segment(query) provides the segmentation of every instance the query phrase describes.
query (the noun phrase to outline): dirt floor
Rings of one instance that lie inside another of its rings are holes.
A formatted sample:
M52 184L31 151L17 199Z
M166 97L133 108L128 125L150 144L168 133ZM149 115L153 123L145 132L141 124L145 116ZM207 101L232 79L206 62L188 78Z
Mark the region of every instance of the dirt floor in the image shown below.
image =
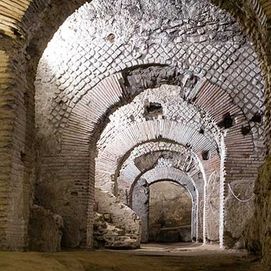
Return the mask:
M194 270L203 271L224 271L228 270L233 271L258 271L262 270L259 264L252 258L248 256L245 252L227 251L220 250L216 247L212 246L203 246L178 244L170 245L156 245L148 244L137 250L113 251L109 250L89 251L70 251L57 253L13 252L0 252L0 270L3 271L110 271L190 271Z

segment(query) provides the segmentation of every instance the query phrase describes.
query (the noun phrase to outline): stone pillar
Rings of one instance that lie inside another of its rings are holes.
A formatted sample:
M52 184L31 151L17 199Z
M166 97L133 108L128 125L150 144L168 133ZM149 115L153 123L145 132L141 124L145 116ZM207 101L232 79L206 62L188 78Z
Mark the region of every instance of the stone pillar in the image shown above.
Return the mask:
M96 157L95 149L93 144L91 144L90 155L90 160L89 158L90 165L89 178L89 182L87 204L88 204L87 209L87 217L86 236L86 247L89 248L93 247L93 231L94 219L95 191L95 155Z
M148 182L144 179L139 179L135 186L134 187L132 195L132 208L140 218L141 220L141 242L145 243L148 242L149 235L149 231L148 226L149 221L148 215L149 217L149 186Z
M220 203L220 192L219 175L218 173L214 171L209 177L207 182L206 189L206 235L207 241L217 243L219 242L219 223L220 207L219 209Z

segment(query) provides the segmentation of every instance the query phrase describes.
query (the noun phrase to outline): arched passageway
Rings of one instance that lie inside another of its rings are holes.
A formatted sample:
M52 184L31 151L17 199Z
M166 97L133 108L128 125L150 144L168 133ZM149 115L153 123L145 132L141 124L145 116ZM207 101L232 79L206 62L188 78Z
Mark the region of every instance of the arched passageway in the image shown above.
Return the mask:
M149 221L149 242L164 242L168 243L173 242L192 242L191 229L192 199L186 188L173 182L162 180L163 181L154 183L150 186Z
M264 1L247 1L229 4L218 1L159 1L156 6L150 1L127 3L121 0L99 2L73 1L29 2L25 0L17 3L6 1L0 4L2 17L0 28L3 38L0 42L1 116L1 185L0 247L4 249L21 249L58 250L61 246L71 248L92 247L94 236L99 236L100 242L108 246L138 246L140 237L140 220L129 206L130 190L146 174L159 166L180 171L193 181L197 209L192 215L192 236L203 242L218 242L222 248L243 247L258 251L267 263L271 245L266 236L270 222L268 210L270 203L269 183L270 91L270 5ZM110 234L95 231L101 228L99 223L111 229ZM55 238L48 240L46 229L54 229ZM44 243L37 244L36 236L44 236ZM258 169L264 163L262 172L258 178ZM41 233L39 224L46 225ZM167 144L159 147L160 141Z

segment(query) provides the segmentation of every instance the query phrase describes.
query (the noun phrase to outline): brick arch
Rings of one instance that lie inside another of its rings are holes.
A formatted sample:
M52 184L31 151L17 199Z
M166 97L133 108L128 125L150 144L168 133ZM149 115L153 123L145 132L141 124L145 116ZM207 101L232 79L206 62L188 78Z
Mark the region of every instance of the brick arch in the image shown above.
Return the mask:
M166 154L164 155L170 154L174 155L173 163L175 163L177 168L181 168L188 171L192 172L192 174L196 174L196 170L197 166L195 160L194 162L192 151L188 150L183 146L176 144L164 143L161 147L157 144L152 143L148 142L148 144L144 143L133 149L128 152L130 154L128 158L123 161L122 165L117 167L121 169L114 175L118 176L116 180L117 183L118 197L122 197L125 202L124 191L129 191L130 189L129 185L137 175L141 172L146 170L149 165L143 168L142 168L140 163L141 159L148 158L151 154L157 155L158 158L154 161L156 163L160 156L161 155ZM136 155L132 155L139 149L140 151ZM125 154L124 157L128 157ZM178 160L176 156L176 155L178 155ZM137 161L135 164L135 159ZM159 139L159 143L161 142Z
M126 127L133 123L149 120L157 119L172 120L183 124L200 131L201 126L204 130L201 134L208 140L211 141L215 138L216 142L220 135L220 131L208 112L204 110L182 97L181 96L183 88L178 86L164 84L156 88L147 88L136 96L129 104L119 107L114 113L109 116L110 121L104 128L97 142L97 149L101 151L109 144L113 137L114 133L119 133L125 131ZM161 108L155 113L148 112L153 104L154 107L156 105ZM216 133L217 137L214 137Z
M234 125L227 130L226 134L221 143L224 148L221 153L221 159L223 162L223 171L219 173L223 179L223 186L220 187L220 192L223 199L223 206L221 206L220 214L224 216L223 221L232 221L232 216L235 215L231 212L227 212L227 209L230 209L232 204L237 204L236 208L243 209L245 204L236 203L228 188L228 183L234 183L239 180L240 184L247 181L247 188L249 191L252 184L256 181L259 167L260 167L264 160L263 136L253 132L253 125L257 125L246 118L241 108L232 100L230 96L221 89L216 86L211 86L208 81L204 82L199 91L194 97L195 104L205 110L218 122L228 113L234 117L235 121ZM239 229L229 223L220 225L224 229L220 232L225 232L226 236L223 238L226 239L224 245L227 247L231 247L234 238L239 239L242 233L241 228L245 227L245 221L239 216L236 220L240 219L238 223ZM210 175L212 171L222 167L217 164L214 168L210 168L208 174ZM252 202L248 202L246 208L251 209ZM244 127L248 127L249 133L244 133ZM212 98L209 102L205 102L210 94ZM230 235L234 232L239 232L235 237ZM222 236L220 236L220 243L223 243ZM221 107L221 100L223 100L223 107ZM252 211L249 215L252 216ZM218 163L217 160L214 164Z
M74 156L74 162L72 162L73 167L77 168L80 165L82 172L82 179L84 179L86 175L83 172L84 169L86 173L89 169L87 162L89 158L87 151L82 149L83 148L82 142L86 142L86 148L90 147L89 146L88 139L88 134L87 132L82 134L82 135L84 139L85 136L86 140L82 141L79 140L77 130L78 132L77 122L72 119L70 120L75 122L73 133L78 136L77 137L78 142L80 142L79 145L76 148L78 152L81 150L83 151L80 155L80 159L77 158L79 157ZM74 142L74 136L71 136L69 139L67 136L70 134L67 134L65 139L68 143L66 146L65 151L69 151L71 145L70 142ZM61 177L66 180L66 178L71 178L71 173L68 171ZM81 187L83 182L81 181L76 185L78 185L78 189L82 189L79 187ZM48 159L51 164L52 157L49 156ZM82 201L84 201L84 198L86 194L82 194ZM92 167L91 169L93 173L94 171L94 167ZM56 163L56 166L60 165L61 167L61 164ZM60 158L63 159L63 157ZM86 182L88 181L87 179Z
M154 120L152 121L146 121L138 123L134 123L128 126L126 131L133 133L133 131L137 131L137 135L134 137L125 137L129 134L123 134L121 133L115 136L112 144L99 153L96 159L96 179L97 185L103 187L107 190L110 190L110 186L111 174L114 174L117 167L118 161L125 153L135 146L147 140L163 138L167 138L175 141L183 145L187 145L189 143L192 148L193 152L201 152L202 149L206 149L210 150L210 153L215 154L217 149L214 140L210 145L210 142L203 137L199 138L203 141L198 141L198 137L194 135L197 131L175 121L169 120ZM188 137L186 140L181 137L186 133L190 135L189 142L188 141ZM151 133L144 133L144 129L149 129ZM107 177L101 173L106 170ZM103 184L98 182L99 178L105 183ZM167 129L163 129L163 125L169 128ZM126 142L124 147L122 139Z
M117 157L112 154L108 154L107 156L109 159L110 160L106 160L101 166L101 169L106 170L106 174L109 174L107 178L106 177L105 175L101 176L101 178L103 181L107 179L107 180L111 180L111 177L116 171L118 164L117 160L118 161L121 157L127 157L126 154L126 152L123 152L122 154ZM205 230L205 218L203 217L202 216L201 221L202 225ZM111 173L109 173L108 168L108 166L111 167L109 163L113 163ZM139 144L140 144L140 141L135 141L134 146L133 145L131 149L132 149ZM204 203L203 196L202 194L201 201L201 205L203 209L204 207ZM178 142L178 140L179 139L174 138L173 140L176 141L180 144L186 145L185 144L184 142ZM200 235L200 239L203 240L205 235ZM142 140L145 142L146 139L150 140L149 136L148 138L147 136L145 140ZM121 149L122 147L123 146L115 148L117 149ZM178 131L178 134L180 134L182 129L181 128L179 133ZM207 163L206 162L204 166L206 166L209 164ZM215 160L217 160L216 155L214 157ZM107 188L105 188L103 189L109 190L108 186ZM153 139L159 140L158 139L154 137ZM211 168L213 167L211 161ZM97 181L97 174L96 176L96 183ZM117 142L120 142L118 141L120 140L116 139ZM172 141L172 138L168 138ZM128 148L126 143L125 147L126 146ZM127 152L130 153L130 150ZM205 173L202 175L205 176ZM136 129L132 129L130 130L134 130ZM139 132L139 134L143 134L141 133ZM163 138L160 139L163 140ZM115 144L114 147L116 147ZM196 175L198 174L193 174ZM114 163L114 167L113 165Z
M163 85L159 88L145 91L134 99L132 103L119 108L110 118L110 122L106 127L100 137L97 146L99 152L96 160L97 172L101 167L101 172L107 172L108 177L101 175L101 179L109 181L115 172L116 166L112 167L112 170L110 174L110 164L117 164L117 162L122 156L114 155L115 150L120 150L125 147L127 149L126 145L136 146L141 140L137 143L137 138L143 137L147 140L149 136L153 139L163 137L163 133L169 133L166 137L172 140L181 140L181 133L185 134L186 139L182 145L190 144L192 147L195 142L196 151L206 150L210 150L210 153L215 153L217 148L217 141L220 136L219 130L206 111L203 111L196 106L183 100L178 94L180 87ZM147 100L161 103L164 111L164 119L156 119L147 121L144 111L143 101L146 94L150 95ZM125 137L125 144L115 149L114 143L119 144L118 140L124 140ZM179 135L174 127L175 123L180 129ZM165 95L169 95L172 100L170 103ZM97 174L96 175L96 182L98 181ZM156 124L152 128L152 123ZM152 133L148 136L147 132ZM120 138L116 141L117 136ZM193 142L187 142L191 140ZM201 129L203 129L201 134Z
M197 158L195 159L197 164L201 163L200 159L197 155L197 154L192 151L191 148L186 147L173 140L171 140L167 138L158 138L160 139L153 140L149 140L136 145L136 146L132 148L121 158L115 171L114 182L119 182L118 179L120 176L121 171L124 167L129 166L133 159L137 157L138 155L139 154L135 155L134 152L142 148L142 151L138 152L141 154L149 153L155 151L178 151L182 154L182 149L186 151L188 155L188 152L192 154L192 155ZM202 176L205 182L205 178L204 167L201 165Z
M192 202L192 213L191 226L192 232L191 230L192 239L199 240L203 235L199 232L203 230L202 225L199 225L198 217L200 212L202 215L202 210L200 210L199 203L199 193L192 178L181 170L173 167L162 167L164 168L157 167L153 167L147 171L136 178L133 183L130 190L130 205L133 210L133 195L138 183L141 179L145 180L146 178L148 184L150 185L156 182L163 180L173 180L177 183L185 187L190 195ZM145 220L143 223L147 223ZM143 204L142 202L139 203Z
M158 161L160 158L157 159L154 163L140 171L140 172L132 181L130 185L129 190L130 200L133 189L134 186L140 178L144 178L144 174L150 171L155 168L158 170L158 169L166 167L167 168L172 168L176 169L180 171L189 177L192 181L193 187L195 187L198 191L201 190L203 191L203 187L201 187L200 180L194 180L190 174L189 175L189 171L184 171L186 170L182 167L179 167L178 162L178 158L176 157L174 157L170 159L162 159L167 161L164 162L169 162L173 164L171 165L160 165ZM169 153L173 154L175 152L171 151ZM197 172L200 172L199 168Z
M220 123L223 118L226 114L229 114L235 118L234 125L226 129L227 131L224 144L227 150L227 155L222 158L225 159L225 171L221 173L221 177L224 178L224 172L228 173L235 168L241 170L239 175L235 174L237 173L225 175L225 182L226 192L224 189L224 185L220 187L220 191L223 202L225 195L227 205L230 206L235 199L229 194L227 194L227 183L233 181L235 182L238 177L242 183L244 178L249 178L247 181L248 186L251 186L251 179L255 181L258 168L262 160L262 154L261 149L254 146L253 137L257 139L257 134L252 133L242 134L243 127L250 127L250 124L240 108L233 102L230 96L226 94L223 90L207 82L203 82L201 86L197 90L191 97L195 105L202 108L209 113L215 119L217 123ZM210 171L221 168L221 161L215 159L211 168L210 166ZM225 217L233 215L226 211L224 214L224 204L221 203L221 208L220 212L222 215L221 221L224 221ZM207 93L212 96L212 103L204 103L204 101L208 100ZM245 164L240 163L240 159L247 159ZM249 162L250 166L250 171L245 170ZM220 239L221 245L222 243L223 235L221 234ZM221 100L223 100L223 107L221 107ZM115 156L112 160L118 160ZM231 164L228 164L227 161L231 161ZM244 208L240 204L239 208ZM235 231L232 228L230 232ZM243 220L240 225L244 224ZM236 148L237 141L238 143Z
M192 182L193 187L196 189L195 191L197 195L197 215L194 219L198 220L193 222L198 225L195 229L197 228L196 240L201 240L205 243L209 236L207 233L208 232L207 223L206 208L208 208L208 202L204 199L208 193L208 187L205 182L205 178L207 169L202 167L194 169L192 173L186 172L181 168L177 168L179 167L173 165L168 167L172 169L176 174L178 173L181 175L179 177L186 175ZM132 200L134 187L136 187L139 180L144 179L146 175L147 175L154 170L158 172L157 176L163 178L163 174L168 174L162 171L166 166L153 165L151 168L147 168L139 173L135 177L130 185L129 190L129 205L132 206ZM219 208L220 202L218 202L217 208ZM218 236L218 230L215 234ZM218 215L219 217L219 212Z
M63 136L68 144L66 145L72 146L71 141L74 142L74 137L70 136L72 137L68 138L70 134L76 133L76 129L75 131L73 127L72 131L69 131L68 134L67 134ZM75 124L77 122L76 117L73 115L72 117L71 115L70 119L73 119ZM63 125L65 128L65 121L59 124L59 126ZM61 97L59 103L63 103L62 102L63 99L62 99ZM80 141L79 137L77 137L76 141ZM85 144L86 142L83 138L82 140L84 143ZM84 167L87 167L87 164L86 166L84 162ZM67 113L67 117L68 119L69 117ZM85 135L82 135L82 137L85 137ZM93 167L91 167L91 170L93 170ZM81 96L80 92L79 95L80 96ZM74 164L75 166L77 165L75 164ZM82 147L81 145L80 148ZM84 155L86 155L85 153ZM83 157L82 155L81 157ZM80 183L79 185L81 185Z
M189 174L192 178L197 184L198 188L201 192L199 199L199 207L201 211L200 215L198 217L198 222L201 228L198 232L198 239L204 241L205 241L203 230L205 233L206 229L205 224L206 224L205 213L205 207L204 194L206 194L205 182L206 176L205 169L206 165L208 168L208 162L203 166L202 162L197 153L194 153L191 149L179 144L180 143L170 140L161 138L161 139L155 141L151 141L143 142L142 144L138 145L127 152L123 157L119 163L117 170L116 168L115 181L117 176L121 175L119 173L122 167L128 165L133 161L130 161L139 155L133 155L133 152L137 150L138 147L144 149L139 153L140 155L146 153L155 151L156 149L161 150L176 151L180 146L180 152L183 148L187 150L185 151L193 154L195 161L194 163L199 164L198 168L194 166ZM119 178L117 179L118 185L117 184L118 192L118 197L123 201L129 203L129 193L123 192L124 179ZM157 145L157 148L149 147L145 148L144 145L150 145L150 144L161 144L161 148ZM138 174L137 175L135 171L135 176L130 176L133 180L137 178ZM124 187L129 191L130 189L130 184ZM169 147L165 148L166 143ZM199 170L201 174L199 176ZM202 185L199 184L202 182Z
M67 133L63 133L62 142L63 142L62 147L59 151L59 153L48 154L42 158L43 170L45 172L40 174L42 175L48 171L48 167L56 174L58 182L63 184L70 180L76 179L73 185L75 191L78 191L78 198L82 207L79 208L86 211L84 213L88 213L90 217L86 225L91 225L92 203L88 208L86 200L91 194L93 190L94 181L88 181L90 180L95 180L93 175L88 175L89 170L93 174L94 170L94 165L92 162L89 168L89 161L94 161L94 157L95 153L91 152L92 158L88 151L91 145L92 150L94 146L89 144L89 128L88 119L84 120L86 124L77 121L82 118L80 114L77 114L69 119L69 124L67 127ZM121 89L118 80L113 80L118 87L114 88L111 84L112 89ZM88 219L88 216L82 216L82 220ZM91 230L90 228L87 236L91 236ZM83 128L79 134L81 126ZM52 179L50 175L47 179ZM76 206L80 206L77 201ZM106 85L107 82L102 82Z
M172 166L185 172L190 176L196 175L200 170L197 166L196 162L193 158L193 154L189 150L187 153L183 153L183 148L182 150L172 149L167 149L166 146L161 147L157 146L157 147L150 150L145 149L143 153L138 156L138 155L131 159L130 157L125 161L123 166L120 172L119 177L117 180L118 193L118 197L120 197L120 190L125 190L130 191L130 187L134 181L151 168L153 168L155 165L163 163L163 162L172 164ZM144 143L137 147L144 147ZM176 149L176 146L180 147L180 145L174 144ZM134 151L138 148L133 148ZM122 200L126 201L125 200L122 196ZM128 170L127 174L124 173ZM204 182L203 178L201 181ZM144 162L144 167L142 166ZM144 161L147 160L147 162ZM125 183L122 182L125 181ZM203 188L203 182L202 185Z

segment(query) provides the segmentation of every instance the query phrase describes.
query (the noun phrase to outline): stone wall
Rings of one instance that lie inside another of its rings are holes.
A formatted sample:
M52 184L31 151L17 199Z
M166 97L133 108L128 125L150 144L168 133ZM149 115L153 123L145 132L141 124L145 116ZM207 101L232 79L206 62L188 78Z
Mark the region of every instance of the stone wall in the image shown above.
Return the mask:
M206 192L206 215L205 220L206 218L206 236L207 242L215 243L219 243L220 217L220 200L221 202L220 193L220 185L219 180L220 180L218 172L214 171L209 177L207 181Z
M28 247L28 227L30 208L32 203L33 181L35 156L33 150L34 126L34 100L32 94L27 92L26 87L27 77L25 73L25 62L24 58L20 52L16 51L16 44L13 40L11 47L13 49L6 52L1 50L1 43L0 46L0 57L4 58L1 62L0 90L1 124L1 135L0 158L1 170L0 174L1 192L0 198L1 206L1 213L0 224L1 232L0 247L4 249L24 249ZM16 77L16 71L20 71Z
M150 185L150 191L149 214L149 241L166 242L191 241L191 224L192 202L191 197L188 193L186 189L179 185L175 183L166 181L162 181Z
M100 213L95 212L93 228L93 237L94 245L93 243L94 248L99 248L122 249L134 249L139 247L138 242L135 242L135 240L129 236L125 234L123 229L122 228L118 228L117 226L113 224L112 217L110 213L98 214Z
M63 231L63 221L62 217L49 211L38 205L34 205L31 209L31 212L29 224L29 250L48 252L55 252L61 250L61 246Z
M149 236L149 186L148 182L144 179L139 179L135 186L134 187L132 197L132 205L131 207L139 217L141 221L141 242L144 243L148 242Z
M258 179L255 186L255 213L247 227L244 233L244 237L246 241L246 247L253 253L263 257L263 261L267 267L266 271L270 270L271 262L271 215L270 211L271 205L271 166L271 157L269 156L266 160L265 164L261 167Z
M119 248L127 248L129 247L136 248L140 246L141 232L141 223L139 218L135 212L127 206L117 200L115 196L109 192L106 192L99 189L95 189L95 198L96 204L95 202L96 208L98 213L103 215L107 214L110 218L110 224L114 225L117 229L121 229L111 242L112 246Z

